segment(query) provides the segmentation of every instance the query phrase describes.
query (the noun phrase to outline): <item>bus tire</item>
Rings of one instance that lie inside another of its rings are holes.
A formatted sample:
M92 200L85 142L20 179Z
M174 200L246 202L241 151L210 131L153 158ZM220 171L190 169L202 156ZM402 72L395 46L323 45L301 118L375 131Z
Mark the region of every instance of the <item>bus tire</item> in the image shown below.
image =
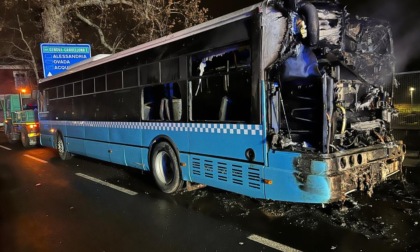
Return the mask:
M166 142L159 142L153 149L151 157L151 165L154 178L159 188L164 192L169 194L174 193L181 189L184 183L182 179L178 159L173 148Z
M28 135L26 128L23 127L21 131L20 137L21 139L22 144L24 148L28 148L30 147Z
M68 160L72 158L72 154L67 151L65 145L63 138L61 134L58 134L57 137L57 148L59 155L62 160Z

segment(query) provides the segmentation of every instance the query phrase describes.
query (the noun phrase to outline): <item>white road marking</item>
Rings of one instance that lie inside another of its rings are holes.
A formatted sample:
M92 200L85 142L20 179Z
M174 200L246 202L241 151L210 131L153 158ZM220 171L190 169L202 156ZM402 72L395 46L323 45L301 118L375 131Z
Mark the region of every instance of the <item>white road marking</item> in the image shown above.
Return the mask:
M9 148L1 145L0 145L0 148L2 148L6 150L10 150L8 151L13 150Z
M282 244L268 239L254 234L247 237L248 239L261 244L279 251L288 252L301 252L301 251Z
M25 154L24 156L32 159L42 163L48 163L48 161L43 160L32 156L30 155Z
M76 175L92 181L97 183L114 189L119 191L133 196L138 194L138 193L115 185L101 180L95 178L81 173L76 173Z

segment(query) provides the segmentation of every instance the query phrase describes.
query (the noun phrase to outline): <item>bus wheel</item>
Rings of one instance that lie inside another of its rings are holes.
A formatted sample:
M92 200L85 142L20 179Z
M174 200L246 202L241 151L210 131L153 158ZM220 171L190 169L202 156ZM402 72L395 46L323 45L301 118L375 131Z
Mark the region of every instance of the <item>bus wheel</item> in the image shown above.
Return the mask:
M20 136L21 134L21 141L24 148L26 148L30 147L29 140L27 132L28 131L24 128L22 128L21 132Z
M181 178L181 174L177 157L172 147L166 142L160 142L153 149L151 160L152 164L151 165L155 181L161 190L166 193L173 193L177 191L182 188L184 182Z
M57 147L59 155L62 160L67 160L71 159L72 155L71 153L70 153L66 150L62 135L60 133L57 137Z

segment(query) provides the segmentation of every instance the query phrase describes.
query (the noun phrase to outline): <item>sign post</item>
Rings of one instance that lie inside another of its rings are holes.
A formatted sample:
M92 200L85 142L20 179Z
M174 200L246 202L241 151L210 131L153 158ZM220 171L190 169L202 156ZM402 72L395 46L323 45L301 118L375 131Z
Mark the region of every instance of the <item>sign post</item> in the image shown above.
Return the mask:
M46 43L41 43L41 49L43 68L44 78L46 78L60 73L68 69L71 65L87 59L91 57L91 48L89 44L68 44Z

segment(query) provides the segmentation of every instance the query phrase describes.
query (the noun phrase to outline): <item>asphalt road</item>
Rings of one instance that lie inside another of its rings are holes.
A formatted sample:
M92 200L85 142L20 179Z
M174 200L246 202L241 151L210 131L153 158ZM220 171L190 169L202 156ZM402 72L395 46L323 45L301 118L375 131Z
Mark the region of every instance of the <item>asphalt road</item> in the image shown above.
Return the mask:
M68 161L61 161L54 150L46 148L25 149L18 144L10 145L0 131L0 251L287 251L420 251L420 192L420 162L411 158L404 181L390 181L379 187L372 198L359 194L340 205L327 206L295 204L258 200L210 188L170 195L163 194L156 188L150 174L132 169L77 156Z

